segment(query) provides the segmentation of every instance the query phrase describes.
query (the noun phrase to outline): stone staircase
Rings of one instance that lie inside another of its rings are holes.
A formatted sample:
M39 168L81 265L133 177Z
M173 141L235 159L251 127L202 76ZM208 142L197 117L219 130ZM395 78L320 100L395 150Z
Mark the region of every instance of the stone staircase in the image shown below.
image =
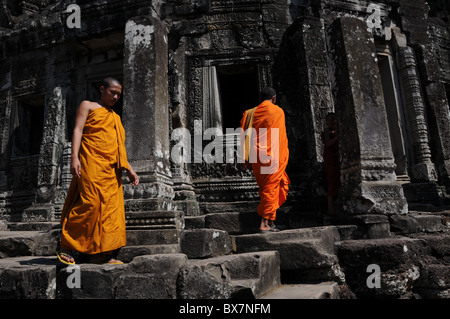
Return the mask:
M102 265L78 263L76 267L66 267L59 264L54 254L59 241L59 225L52 223L11 223L0 232L0 298L79 299L101 298L106 299L274 299L300 299L377 298L450 298L450 236L446 214L419 214L411 220L407 218L391 220L387 225L398 233L386 234L386 218L359 217L353 224L286 229L278 233L254 233L258 217L248 213L214 213L195 217L185 217L185 229L127 229L127 246L121 249L119 258L126 263L122 265ZM371 273L366 270L373 263L381 268L381 288L368 288L367 281Z

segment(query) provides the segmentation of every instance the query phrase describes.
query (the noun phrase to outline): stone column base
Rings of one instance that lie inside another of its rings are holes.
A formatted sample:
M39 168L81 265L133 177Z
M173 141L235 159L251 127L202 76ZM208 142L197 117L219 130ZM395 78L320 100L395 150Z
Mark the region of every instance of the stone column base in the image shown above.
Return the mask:
M381 214L385 215L402 214L406 214L408 211L408 205L403 193L403 189L401 185L396 182L368 181L363 181L356 185L346 185L341 187L338 202L338 209L340 213L353 215L368 214Z

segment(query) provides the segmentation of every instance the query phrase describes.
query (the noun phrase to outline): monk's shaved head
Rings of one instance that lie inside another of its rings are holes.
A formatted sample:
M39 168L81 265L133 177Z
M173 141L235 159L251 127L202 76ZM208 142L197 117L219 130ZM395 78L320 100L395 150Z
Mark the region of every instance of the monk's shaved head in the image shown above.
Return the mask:
M121 85L121 83L116 79L112 77L108 77L104 79L103 78L101 85L102 86L106 89L109 87L113 85Z
M276 91L273 88L269 87L264 87L261 92L261 100L270 100L276 95Z

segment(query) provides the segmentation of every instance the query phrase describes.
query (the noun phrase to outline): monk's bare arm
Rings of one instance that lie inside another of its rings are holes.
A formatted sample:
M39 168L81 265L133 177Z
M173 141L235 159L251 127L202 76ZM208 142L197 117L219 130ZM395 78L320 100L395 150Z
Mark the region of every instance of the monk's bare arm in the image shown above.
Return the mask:
M128 165L129 169L126 171L131 185L135 186L139 184L139 178L135 171L133 170L132 166L131 166L128 161Z
M75 122L75 125L73 133L72 142L71 167L71 171L72 175L76 175L77 177L81 177L81 166L79 158L79 151L81 143L82 136L85 123L90 110L92 109L92 104L88 101L82 101L77 111Z

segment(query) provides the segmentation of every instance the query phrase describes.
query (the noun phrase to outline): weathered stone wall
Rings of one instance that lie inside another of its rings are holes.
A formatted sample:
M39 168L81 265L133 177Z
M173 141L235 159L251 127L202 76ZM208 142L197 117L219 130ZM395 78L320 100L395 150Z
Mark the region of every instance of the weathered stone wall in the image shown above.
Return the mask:
M448 17L436 1L412 0L358 1L314 0L308 1L254 0L208 1L161 0L119 1L75 1L81 11L80 28L69 28L66 22L71 13L65 11L74 1L24 1L3 1L0 7L0 218L12 221L39 219L57 219L70 178L68 171L70 144L76 108L82 99L95 98L97 82L107 75L118 77L124 84L124 96L117 109L127 129L129 155L145 178L139 189L125 189L128 211L181 209L188 215L198 215L206 212L254 210L258 202L257 187L250 173L234 160L222 163L194 163L195 152L190 161L177 164L170 160L170 152L174 144L171 133L182 127L191 133L191 142L212 123L219 123L218 105L221 79L230 74L239 80L239 70L254 77L255 92L269 84L278 91L278 104L285 109L291 159L287 169L292 181L290 197L283 210L292 214L322 211L327 203L320 135L326 114L331 111L339 112L344 186L341 195L342 212L394 214L406 212L406 202L444 204L449 183L450 157L448 98L450 89L450 53ZM380 45L390 48L393 71L401 104L408 173L399 182L396 176L386 118L381 82L386 80L376 71ZM23 110L42 115L41 127L33 129L42 134L41 145L27 146L18 138L31 132L32 128L25 128ZM240 105L223 111L240 120L243 110L256 105ZM148 57L139 57L133 45L149 38L145 46ZM145 29L143 33L129 34L133 21ZM342 37L347 37L348 48L337 45ZM344 22L349 24L347 29L336 27ZM138 24L136 18L147 22ZM204 140L203 147L212 141Z

